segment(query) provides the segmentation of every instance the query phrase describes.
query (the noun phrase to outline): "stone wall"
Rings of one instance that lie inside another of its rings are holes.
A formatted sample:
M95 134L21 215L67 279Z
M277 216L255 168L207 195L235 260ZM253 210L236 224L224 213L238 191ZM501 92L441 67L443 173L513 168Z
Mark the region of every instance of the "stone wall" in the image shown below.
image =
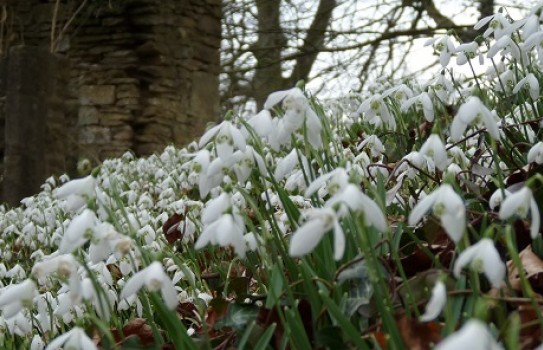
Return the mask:
M65 101L65 109L70 117L65 121L70 128L65 137L69 144L67 157L86 157L97 162L107 157L117 156L130 149L140 156L162 150L165 145L172 143L179 145L189 142L203 131L207 122L219 120L219 98L218 87L220 34L221 0L117 0L101 2L103 6L85 9L78 15L58 43L57 49L70 60L66 67L69 72L68 90L71 97ZM8 9L21 25L13 44L49 47L52 15L56 0L19 0L11 2ZM67 5L75 2L60 1L59 23L65 23L75 10Z

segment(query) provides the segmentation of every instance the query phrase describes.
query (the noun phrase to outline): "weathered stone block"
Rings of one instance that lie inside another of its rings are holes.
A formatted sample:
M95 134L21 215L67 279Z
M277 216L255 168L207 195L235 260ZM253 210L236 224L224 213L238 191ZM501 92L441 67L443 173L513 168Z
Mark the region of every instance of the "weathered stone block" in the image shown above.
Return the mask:
M111 130L107 127L92 126L80 128L79 139L80 144L103 144L107 143L111 141Z
M93 106L82 106L79 108L78 115L78 124L82 126L96 124L98 124L99 120L99 113L97 109Z
M87 85L81 87L80 92L80 101L82 105L104 105L113 104L115 101L115 85Z

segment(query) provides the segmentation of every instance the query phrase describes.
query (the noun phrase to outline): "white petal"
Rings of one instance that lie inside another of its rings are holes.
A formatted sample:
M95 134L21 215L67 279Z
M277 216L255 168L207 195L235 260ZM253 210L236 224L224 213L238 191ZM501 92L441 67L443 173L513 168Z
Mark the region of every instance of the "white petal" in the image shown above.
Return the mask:
M138 293L138 292L143 286L145 282L145 278L146 270L144 269L134 274L125 284L119 297L120 300L125 299L133 295Z
M520 190L506 197L502 204L500 208L499 214L499 218L503 220L507 219L516 214L517 214L519 207L526 206L530 205L531 191L526 186Z
M419 222L422 218L430 209L433 205L437 195L435 191L428 195L418 202L411 212L408 219L408 224L412 226Z
M293 235L290 242L289 253L292 257L300 257L305 255L311 252L315 248L322 238L326 231L324 226L322 220L315 219L307 222L296 231Z
M489 349L487 350L503 349L499 345L493 338L486 325L482 322L475 319L471 319L458 331L450 335L438 344L435 348L435 350L447 350L470 349Z
M479 246L477 245L472 245L461 252L457 259L456 259L453 270L454 276L458 278L460 276L462 269L472 261L478 254L478 250Z
M345 249L346 242L345 239L344 233L341 226L337 220L335 220L334 225L334 257L336 261L341 259L343 256Z
M539 233L540 227L540 214L539 209L536 202L532 196L530 203L530 209L532 218L530 219L532 220L531 225L531 238L534 240Z
M462 139L464 133L467 127L467 124L462 121L457 115L453 120L451 124L450 133L451 139L455 142L456 142Z
M56 350L61 348L67 340L67 339L71 337L75 328L70 331L59 336L53 340L49 343L45 350Z
M293 89L288 89L290 90L277 91L272 93L268 96L264 106L265 109L270 109L274 106L280 102L287 96L292 93Z
M200 148L204 147L218 132L220 129L222 125L223 124L218 124L209 129L204 133L200 139L199 144L198 144Z
M59 252L62 254L70 253L74 250L83 245L88 239L86 235L87 230L92 230L96 224L97 220L96 216L92 210L85 209L82 213L75 217L70 223L63 237L59 247Z
M446 288L445 284L441 281L437 281L437 282L432 290L432 295L430 300L426 306L425 312L420 318L420 322L427 322L433 320L438 317L441 312L446 304L447 296Z
M483 266L484 272L486 276L491 283L495 288L499 288L503 285L506 269L505 265L501 259L498 252L495 247L494 243L489 239L483 239L480 244L482 244L480 248L483 262Z
M177 307L178 303L178 299L177 292L174 285L172 281L168 279L164 281L163 280L163 285L161 289L161 293L167 307L172 310Z

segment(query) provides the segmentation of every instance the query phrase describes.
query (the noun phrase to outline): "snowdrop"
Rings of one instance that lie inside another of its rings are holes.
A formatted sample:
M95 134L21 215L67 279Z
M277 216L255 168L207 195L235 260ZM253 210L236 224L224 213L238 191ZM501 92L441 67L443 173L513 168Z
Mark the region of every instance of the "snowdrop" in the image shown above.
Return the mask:
M440 57L440 63L443 67L447 66L450 60L451 56L455 53L456 49L454 43L449 35L445 35L440 38L434 38L430 39L425 42L424 46L428 46L432 45L436 52L438 52Z
M390 112L381 95L376 94L362 102L362 103L355 113L358 115L362 115L364 120L378 127L386 124L389 130L396 130L396 122L393 115Z
M327 208L310 209L306 214L309 219L300 227L294 233L290 242L289 254L294 257L300 257L306 255L314 249L323 237L325 233L333 229L334 237L334 257L336 261L342 258L345 248L345 237L337 216L334 210Z
M514 95L515 94L519 92L521 88L525 88L528 89L531 98L535 101L539 98L539 83L537 79L533 73L529 73L517 83L513 90Z
M443 227L451 239L456 243L461 239L466 225L465 208L464 204L461 198L457 195L450 184L444 184L418 202L411 212L408 219L409 225L414 225L421 220L424 214L432 208L433 214L439 218Z
M500 137L499 130L493 115L490 111L481 101L478 97L471 96L465 103L461 105L452 123L450 132L452 141L459 141L462 137L468 125L474 123L484 123L488 133L497 141Z
M94 343L90 337L86 334L84 330L78 327L74 327L69 331L59 336L49 343L49 344L44 350L70 349L79 350L98 350L98 347Z
M511 194L511 192L506 189L497 189L491 196L489 199L489 206L491 210L496 210L494 209L501 205L505 197Z
M430 93L437 97L441 102L446 102L454 90L454 86L450 79L446 78L445 72L440 72L435 79L430 82L428 86L430 87ZM433 110L433 104L432 107Z
M540 141L533 146L531 148L528 153L527 158L528 163L532 163L543 164L543 142Z
M218 157L226 163L231 164L231 157L235 148L244 152L246 145L245 138L239 129L234 126L230 120L226 120L221 123L211 128L204 133L200 139L198 146L202 148L212 140L214 140L214 142Z
M478 30L488 24L488 29L482 34L485 38L493 34L495 39L498 40L503 37L511 34L521 27L524 23L524 21L519 21L512 23L505 17L503 13L499 12L498 13L485 17L478 21L474 27L474 29Z
M450 335L438 344L435 348L437 350L447 350L470 349L478 349L499 350L503 349L496 341L486 325L481 321L475 319L471 319L465 323L463 327L458 331Z
M441 281L437 281L435 285L432 290L432 294L431 298L426 307L425 313L418 319L422 322L427 322L436 319L439 315L443 309L446 303L447 295L446 288L445 284Z
M77 212L86 205L87 200L93 199L95 195L96 179L92 175L79 179L71 180L60 187L52 191L55 198L66 200L66 210L73 212Z
M408 154L402 158L401 164L397 167L396 172L406 175L409 179L413 179L418 174L419 170L424 168L427 164L427 161L421 153L416 151L413 151ZM416 167L417 169L413 168Z
M511 55L514 58L519 61L525 62L527 60L524 60L525 56L521 50L516 42L509 36L503 36L492 44L487 54L487 58L493 58L497 53L501 51L501 56Z
M125 299L137 293L144 285L148 291L153 292L160 291L165 303L168 308L172 309L176 307L178 303L177 293L174 284L164 271L162 264L155 261L145 268L134 274L125 284L120 295L119 299Z
M443 143L440 137L436 134L431 134L422 146L420 150L420 153L429 159L431 159L435 165L439 170L444 171L448 165L449 161L447 156L447 152Z
M488 238L483 238L477 243L469 247L462 251L455 262L453 271L455 276L459 277L463 268L469 264L472 268L479 272L484 272L485 275L491 283L493 287L500 288L504 280L506 269L505 265L501 259L499 254L494 245L493 241Z
M205 226L194 246L196 250L201 249L209 244L213 245L217 244L224 247L232 246L237 255L241 257L245 257L247 246L244 236L245 230L245 225L242 217L238 214L225 213L211 224Z
M528 52L535 47L539 61L539 65L543 67L543 48L542 44L543 42L543 31L539 31L530 35L525 41L522 45L521 47L526 54Z
M37 294L37 288L35 283L31 279L27 279L19 284L12 284L4 288L0 292L0 308L2 308L2 314L5 319L8 319L14 316L22 310L26 306L31 306L34 298Z
M478 57L478 61L481 66L484 62L484 58L480 50L477 42L473 41L474 42L464 43L456 47L457 57L456 61L457 65L464 65L470 60Z
M72 219L59 245L59 252L62 254L69 253L82 246L92 237L94 228L98 222L95 213L89 209L85 209L85 210Z
M293 132L301 128L305 122L307 129L307 137L309 142L313 147L318 148L322 147L321 129L322 129L320 119L310 106L308 101L303 92L297 87L288 90L278 91L269 95L264 105L265 109L269 110L282 101L282 106L285 112L282 118L277 121L277 128L273 131L278 133L278 139L287 140ZM284 144L284 141L279 142Z
M385 149L380 139L375 135L371 135L367 137L357 146L357 150L361 151L364 147L368 147L372 156L372 157L376 157L384 153Z
M413 97L409 99L402 103L401 107L402 111L406 111L413 105L414 105L422 109L425 119L431 123L434 119L434 109L433 104L429 95L425 91L419 95Z
M251 126L257 135L261 137L268 137L272 133L273 129L272 117L270 111L266 109L264 109L257 114L247 120L247 124Z
M528 187L523 187L522 189L506 197L500 208L499 215L500 219L504 220L508 219L514 215L517 215L521 218L526 218L529 212L531 213L532 219L530 231L532 239L535 239L539 232L540 226L540 216L537 204L533 196L532 190Z

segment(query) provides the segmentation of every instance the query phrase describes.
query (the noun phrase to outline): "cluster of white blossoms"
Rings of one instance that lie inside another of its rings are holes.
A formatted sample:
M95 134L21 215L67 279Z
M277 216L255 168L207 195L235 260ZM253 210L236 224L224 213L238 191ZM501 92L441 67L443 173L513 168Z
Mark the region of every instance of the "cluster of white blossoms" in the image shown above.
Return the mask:
M483 273L494 288L503 288L507 270L495 247L493 235L475 239L467 234L470 209L484 207L494 212L498 227L507 227L512 218L529 220L532 239L540 235L539 207L532 191L533 179L507 187L504 181L515 163L528 169L543 164L543 145L538 134L540 83L543 54L542 4L537 5L525 18L515 21L501 13L481 20L475 28L485 28L486 46L477 42L458 44L451 34L429 40L438 54L443 70L426 83L405 80L397 84L380 80L363 94L359 107L333 115L316 109L301 87L272 93L260 112L248 118L230 115L185 148L167 147L163 153L139 159L128 153L117 159L106 160L93 175L70 181L67 176L48 179L39 194L24 199L19 208L0 207L0 332L26 339L33 349L93 349L98 348L81 327L87 313L95 313L106 323L119 311L141 316L149 300L141 296L156 291L167 309L174 309L181 300L199 298L206 302L210 298L206 284L200 284L196 263L181 259L179 249L191 250L192 257L213 245L243 261L250 253L272 262L267 248L279 237L288 245L288 252L293 259L309 255L331 232L334 260L346 259L347 252L359 251L355 230L368 234L394 234L386 213L401 213L405 229L412 230L434 216L459 251L448 272L451 278L460 278L466 267ZM485 324L473 319L439 345L442 350L470 346L470 339L490 348L500 347ZM489 65L488 72L468 85L458 85L448 68L454 59L458 65ZM437 282L421 321L430 321L439 317L448 300L445 283ZM494 107L504 98L517 103L502 116ZM498 188L487 202L479 192L495 184ZM167 243L166 235L179 234L179 242ZM163 233L163 227L174 216L178 221ZM517 158L500 160L506 152ZM452 114L445 106L455 105ZM526 150L516 144L531 145Z

